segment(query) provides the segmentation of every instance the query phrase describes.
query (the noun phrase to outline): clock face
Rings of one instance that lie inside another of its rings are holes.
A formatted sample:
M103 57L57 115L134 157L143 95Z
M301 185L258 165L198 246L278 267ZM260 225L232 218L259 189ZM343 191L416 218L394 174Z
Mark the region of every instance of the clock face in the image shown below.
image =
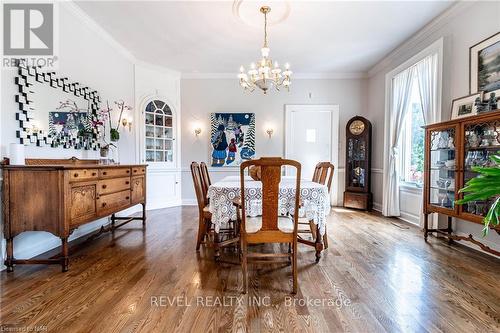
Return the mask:
M352 122L349 127L350 132L354 135L359 135L363 132L365 128L365 124L360 120L356 120Z

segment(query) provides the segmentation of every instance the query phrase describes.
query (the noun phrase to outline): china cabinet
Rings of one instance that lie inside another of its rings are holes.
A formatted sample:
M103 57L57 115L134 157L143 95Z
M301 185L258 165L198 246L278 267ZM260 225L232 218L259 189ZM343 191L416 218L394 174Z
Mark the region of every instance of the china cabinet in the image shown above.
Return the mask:
M372 197L370 180L371 172L371 135L372 129L371 124L365 117L357 116L348 121L346 128L346 161L345 180L346 182L344 196L344 207L367 210L371 210L372 206Z
M471 170L473 166L488 166L492 163L489 157L500 150L500 110L479 115L429 125L424 127L426 131L425 137L424 188L424 239L427 240L428 234L434 232L446 236L450 242L454 240L469 241L479 246L484 250L500 256L500 252L494 250L476 240L470 235L468 237L453 235L452 231L452 216L473 223L481 224L492 202L491 200L473 202L463 205L455 205L455 201L464 196L457 191L464 186L466 182L478 174ZM448 223L446 228L429 228L429 216L432 212L448 216ZM499 229L494 230L499 233Z

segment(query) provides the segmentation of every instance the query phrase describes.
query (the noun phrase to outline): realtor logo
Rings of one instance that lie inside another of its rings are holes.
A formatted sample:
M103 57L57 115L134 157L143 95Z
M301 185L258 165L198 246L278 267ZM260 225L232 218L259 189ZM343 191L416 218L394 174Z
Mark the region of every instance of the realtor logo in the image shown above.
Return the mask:
M3 47L4 51L4 56L49 56L54 55L54 6L50 3L12 3L3 5L3 29L4 33L3 38L4 43Z

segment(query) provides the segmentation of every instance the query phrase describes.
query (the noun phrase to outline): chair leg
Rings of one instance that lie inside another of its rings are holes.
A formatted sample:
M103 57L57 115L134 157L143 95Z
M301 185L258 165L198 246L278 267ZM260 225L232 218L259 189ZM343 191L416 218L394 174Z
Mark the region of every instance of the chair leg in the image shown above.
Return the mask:
M242 264L243 284L243 292L245 295L248 291L248 278L247 273L248 275L247 260L247 247L248 246L244 245L242 247Z
M325 251L327 248L328 250L328 240L327 231L325 227L325 234L323 236L323 243Z
M316 238L316 226L312 220L309 221L310 230L312 235L312 239L315 240Z
M199 251L200 247L201 244L204 238L206 226L205 228L205 221L203 217L200 217L199 222L199 227L197 241L196 247L196 251Z
M292 263L292 267L293 283L293 289L292 294L296 294L297 292L297 243L296 239L293 243Z

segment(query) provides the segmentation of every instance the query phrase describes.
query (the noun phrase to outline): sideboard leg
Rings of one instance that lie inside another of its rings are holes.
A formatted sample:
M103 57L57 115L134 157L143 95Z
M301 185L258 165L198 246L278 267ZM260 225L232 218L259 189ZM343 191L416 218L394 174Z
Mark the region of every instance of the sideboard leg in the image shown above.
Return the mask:
M12 262L14 258L13 255L13 238L8 238L6 241L6 251L7 256L5 262L6 267L7 265L7 272L13 272L14 268L14 266Z
M447 230L448 236L451 236L452 234L452 217L450 216L448 216L448 223ZM453 243L453 239L450 237L448 237L448 244L452 244Z
M69 264L68 247L68 238L66 237L61 237L62 245L62 251L61 256L62 256L61 260L62 272L64 272L68 271Z
M115 216L114 212L111 216L111 231L114 231L115 227Z
M145 226L146 222L146 206L145 202L141 204L142 206L142 225Z
M428 214L424 214L424 238L425 242L427 242L428 234Z

